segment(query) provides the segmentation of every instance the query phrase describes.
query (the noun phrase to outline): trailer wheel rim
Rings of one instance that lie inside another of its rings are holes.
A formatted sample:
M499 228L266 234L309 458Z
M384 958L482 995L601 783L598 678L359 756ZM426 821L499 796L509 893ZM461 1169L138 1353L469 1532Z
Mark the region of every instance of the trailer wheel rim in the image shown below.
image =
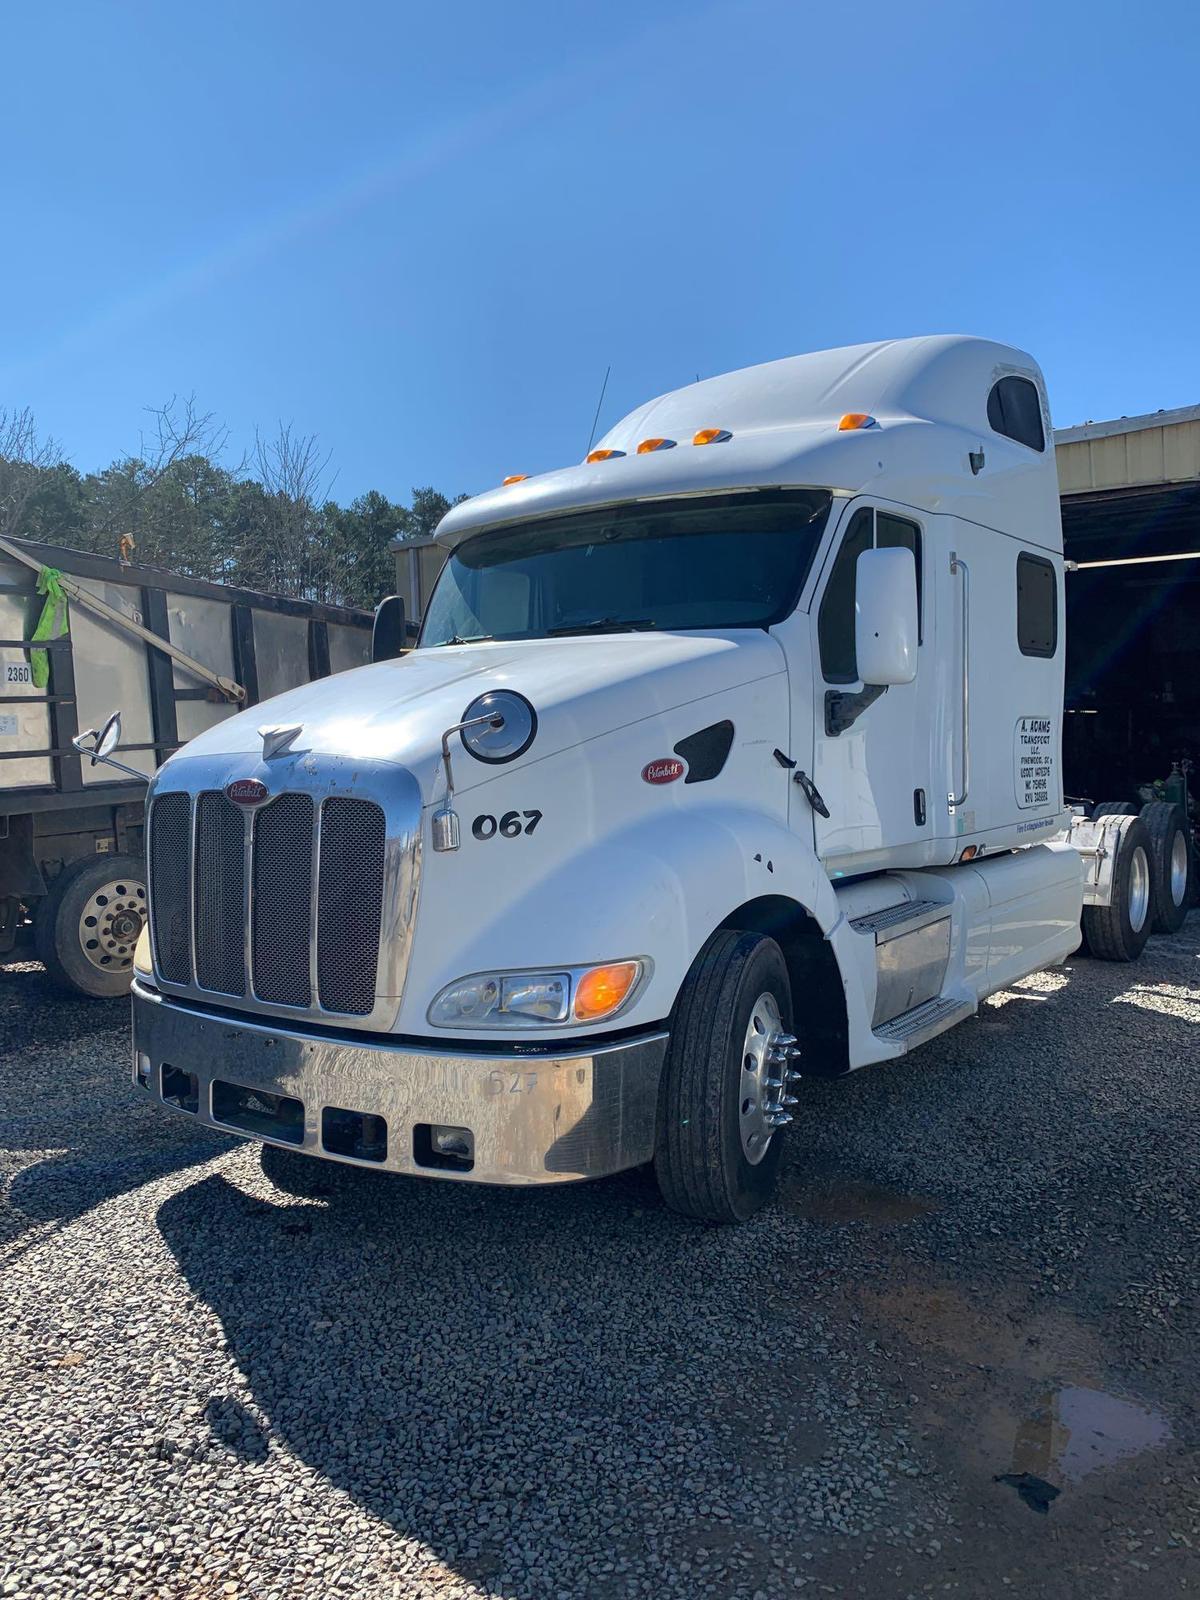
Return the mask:
M1173 838L1170 860L1170 891L1173 903L1177 907L1183 904L1187 889L1188 869L1188 848L1186 836L1182 830L1177 830Z
M81 912L78 929L79 946L90 963L104 973L131 969L137 943L146 921L146 885L127 879L115 879L98 887L87 900Z
M1130 864L1128 905L1130 925L1134 933L1139 933L1144 925L1149 911L1151 889L1149 864L1145 849L1139 845L1133 852Z
M786 1034L778 1003L774 995L768 991L759 995L751 1010L743 1045L739 1086L739 1128L743 1155L752 1166L762 1161L778 1128L791 1119L783 1108L788 1072L780 1062L778 1040L792 1037Z

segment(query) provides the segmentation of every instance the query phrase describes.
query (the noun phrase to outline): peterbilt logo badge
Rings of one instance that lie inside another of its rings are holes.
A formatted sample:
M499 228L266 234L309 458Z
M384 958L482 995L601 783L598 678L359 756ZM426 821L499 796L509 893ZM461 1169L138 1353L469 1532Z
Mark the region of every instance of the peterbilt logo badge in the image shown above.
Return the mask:
M642 779L649 784L660 785L671 783L683 776L687 769L684 761L677 758L665 758L648 763L641 771Z
M224 792L227 798L234 803L245 806L258 805L267 800L269 792L265 784L258 780L249 778L235 780L226 785Z

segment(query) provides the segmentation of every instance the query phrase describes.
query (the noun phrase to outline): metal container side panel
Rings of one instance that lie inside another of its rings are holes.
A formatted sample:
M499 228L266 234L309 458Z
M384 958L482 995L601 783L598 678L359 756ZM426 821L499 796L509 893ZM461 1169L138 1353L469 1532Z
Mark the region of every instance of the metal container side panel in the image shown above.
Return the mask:
M329 654L331 672L336 673L370 664L371 631L366 628L330 623L328 627Z
M253 613L255 652L260 699L265 700L310 681L307 618L256 609Z
M80 730L101 726L113 710L121 709L123 760L150 777L158 765L153 747L154 736L146 645L78 605L72 605L69 619L74 651L78 719ZM139 624L144 625L139 592L127 586L88 579L76 579L83 588ZM82 770L85 785L113 782L110 769L84 761Z
M235 678L232 622L233 608L226 602L167 592L168 633L171 643L217 673ZM240 708L222 699L208 698L201 700L176 698L176 721L179 740L183 743L234 714ZM176 691L192 691L207 687L183 666L173 663L173 686Z
M50 757L11 757L9 753L18 750L45 750L52 746L50 708L43 704L21 704L25 700L36 700L44 693L33 682L28 653L15 647L0 648L0 789L46 786L53 782L53 765ZM36 623L39 605L34 590L32 573L15 565L0 563L0 639L28 639Z

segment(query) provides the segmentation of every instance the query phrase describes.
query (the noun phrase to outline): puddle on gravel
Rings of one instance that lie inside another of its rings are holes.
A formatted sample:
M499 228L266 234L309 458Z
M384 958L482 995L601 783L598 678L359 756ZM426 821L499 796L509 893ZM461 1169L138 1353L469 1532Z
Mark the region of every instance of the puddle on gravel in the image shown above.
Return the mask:
M1067 1386L1047 1394L1035 1412L1018 1426L1013 1446L1012 1471L1027 1472L1053 1482L1076 1484L1091 1473L1162 1445L1171 1437L1167 1419L1151 1409L1096 1389L1080 1386Z
M872 1183L846 1183L829 1186L798 1185L786 1197L786 1203L794 1213L810 1221L833 1224L865 1223L881 1227L900 1225L939 1210L937 1203L922 1197L900 1193Z

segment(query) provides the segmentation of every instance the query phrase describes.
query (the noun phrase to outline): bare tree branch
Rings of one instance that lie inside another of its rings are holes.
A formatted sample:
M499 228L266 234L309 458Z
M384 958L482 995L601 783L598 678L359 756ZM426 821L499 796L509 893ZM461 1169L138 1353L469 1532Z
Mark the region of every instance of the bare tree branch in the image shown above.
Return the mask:
M63 454L54 439L39 437L32 410L27 407L20 410L0 409L0 535L12 536L18 533L21 520L29 500L37 488L41 473L60 465Z
M334 477L321 486L332 457L332 450L321 457L317 435L294 435L292 424L279 422L276 437L266 441L256 429L254 457L259 479L269 494L282 494L293 500L306 501L315 506L330 498Z

